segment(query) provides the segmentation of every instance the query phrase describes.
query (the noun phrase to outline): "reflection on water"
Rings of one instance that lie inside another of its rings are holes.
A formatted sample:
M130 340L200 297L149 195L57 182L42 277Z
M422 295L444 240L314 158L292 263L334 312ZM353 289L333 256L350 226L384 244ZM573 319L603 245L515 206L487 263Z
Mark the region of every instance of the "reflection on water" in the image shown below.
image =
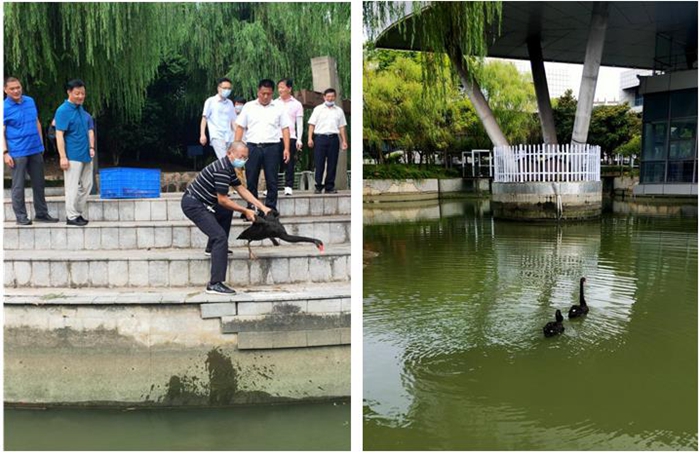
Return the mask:
M18 410L6 409L4 413L4 446L6 450L240 450L350 450L350 406L345 403L308 404L200 409L160 409L131 411L82 409Z
M697 221L604 217L601 221L560 226L495 222L473 202L461 202L461 215L410 222L394 222L365 226L365 245L380 254L364 269L364 347L365 449L697 449ZM565 312L578 301L578 279L587 276L586 299L592 311L585 320L564 321L566 331L560 338L544 339L541 330L557 308Z

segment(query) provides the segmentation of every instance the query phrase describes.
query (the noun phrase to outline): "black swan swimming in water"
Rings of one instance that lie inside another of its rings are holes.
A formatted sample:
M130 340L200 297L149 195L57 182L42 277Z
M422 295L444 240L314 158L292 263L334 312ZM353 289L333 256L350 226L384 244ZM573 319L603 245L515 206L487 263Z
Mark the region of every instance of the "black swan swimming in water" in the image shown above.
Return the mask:
M302 242L307 242L315 244L318 249L322 252L324 251L324 245L322 241L314 238L291 235L286 232L286 230L279 220L279 213L273 210L266 215L256 215L255 220L252 225L243 231L236 239L247 240L250 260L257 258L252 252L250 245L250 241L257 241L266 239L270 239L275 246L279 246L278 238L291 243Z
M584 284L587 278L583 277L580 280L580 288L579 305L573 305L570 309L568 315L569 318L576 318L585 315L589 312L589 308L586 303L584 296Z
M557 309L555 314L556 320L555 322L549 322L543 327L544 337L552 337L563 333L565 328L562 323L563 321L563 317L560 310Z

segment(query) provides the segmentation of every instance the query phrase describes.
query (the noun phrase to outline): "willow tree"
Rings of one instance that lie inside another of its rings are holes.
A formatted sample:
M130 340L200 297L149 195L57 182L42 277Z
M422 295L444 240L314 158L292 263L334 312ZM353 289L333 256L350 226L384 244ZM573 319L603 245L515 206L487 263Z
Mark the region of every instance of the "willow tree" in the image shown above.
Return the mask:
M185 6L186 12L180 27L182 39L181 52L189 62L191 78L187 90L187 105L200 110L204 97L214 91L214 80L225 75L233 81L234 93L241 94L249 99L256 95L258 81L263 78L279 79L283 77L293 78L296 88L312 89L311 57L328 55L337 59L342 92L348 95L350 90L350 3L192 3Z
M87 105L96 115L108 106L120 117L126 119L138 118L145 101L146 89L155 75L168 39L168 34L173 8L161 3L6 3L4 7L4 56L5 74L17 76L37 102L43 119L49 120L58 106L66 97L64 85L70 79L79 78L85 81L88 91Z
M406 40L416 47L423 49L422 58L424 79L426 88L439 87L445 84L435 83L444 80L446 76L442 69L442 55L447 55L491 141L496 146L509 144L479 86L476 69L487 52L487 32L491 27L500 23L501 11L501 2L478 1L460 2L417 1L412 3L411 26L405 24L409 12L405 2L363 2L364 24L372 40L390 23L395 23Z

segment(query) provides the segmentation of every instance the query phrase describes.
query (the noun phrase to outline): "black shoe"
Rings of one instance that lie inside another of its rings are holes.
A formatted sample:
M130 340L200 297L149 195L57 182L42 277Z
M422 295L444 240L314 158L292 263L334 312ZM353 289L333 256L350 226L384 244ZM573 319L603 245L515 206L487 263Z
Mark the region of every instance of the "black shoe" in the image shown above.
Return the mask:
M66 223L67 225L76 226L83 226L87 225L87 221L83 220L80 216L74 219L67 219Z
M54 218L47 214L43 216L35 216L34 221L38 222L47 223L56 223L59 221L58 218Z
M206 293L210 294L227 295L232 295L236 293L235 290L228 287L222 282L216 283L209 283L206 288Z
M321 194L322 192L322 190L320 189L315 189L314 192L314 194Z
M334 189L330 189L332 190L325 190L325 193L328 194L337 194L338 192L338 190Z
M86 225L87 225L89 221L86 219L81 215L77 217L79 218L78 219L82 221Z
M204 254L207 256L211 256L211 251L205 249ZM229 248L228 253L228 254L232 254L232 252Z
M32 221L30 219L26 218L27 219L17 219L16 222L17 225L32 225Z

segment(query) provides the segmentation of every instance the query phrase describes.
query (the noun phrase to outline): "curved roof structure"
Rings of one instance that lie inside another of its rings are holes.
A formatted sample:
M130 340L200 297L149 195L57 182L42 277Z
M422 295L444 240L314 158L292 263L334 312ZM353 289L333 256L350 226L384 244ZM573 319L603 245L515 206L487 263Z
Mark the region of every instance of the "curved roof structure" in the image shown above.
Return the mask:
M633 2L609 2L609 17L601 65L646 69L687 68L693 63L697 64L698 2L658 1L637 1ZM584 59L593 2L510 2L504 1L500 35L491 32L488 56L515 59L529 59L526 45L528 36L540 34L544 61L582 64ZM388 26L377 38L377 47L406 50L420 50L420 39L411 40L403 35L395 23ZM420 21L415 14L408 13L405 19L408 30L413 26L420 37ZM423 14L430 14L429 7Z

